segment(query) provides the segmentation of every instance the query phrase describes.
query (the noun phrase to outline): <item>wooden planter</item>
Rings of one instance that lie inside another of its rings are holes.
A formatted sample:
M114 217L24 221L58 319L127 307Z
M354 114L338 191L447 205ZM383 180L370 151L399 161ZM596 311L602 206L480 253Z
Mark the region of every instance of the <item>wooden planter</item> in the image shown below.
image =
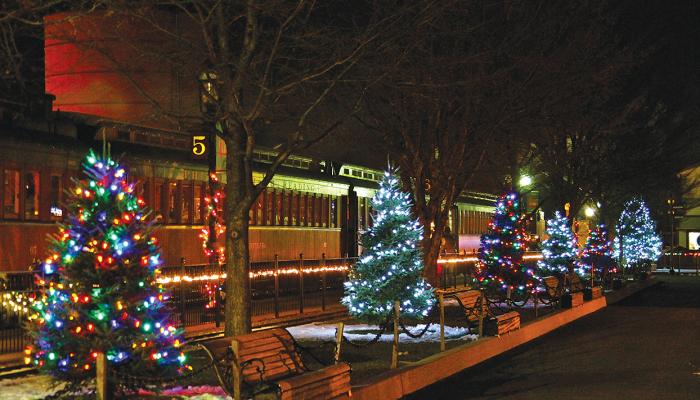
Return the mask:
M599 286L595 286L592 288L586 288L583 293L585 302L586 301L588 301L602 297L602 288Z
M487 320L485 326L485 334L489 336L499 336L518 329L520 328L520 317L517 311L512 311L501 315L496 316Z
M563 295L561 300L562 308L572 308L577 307L583 304L584 299L583 298L583 292L575 292L573 293L568 293Z

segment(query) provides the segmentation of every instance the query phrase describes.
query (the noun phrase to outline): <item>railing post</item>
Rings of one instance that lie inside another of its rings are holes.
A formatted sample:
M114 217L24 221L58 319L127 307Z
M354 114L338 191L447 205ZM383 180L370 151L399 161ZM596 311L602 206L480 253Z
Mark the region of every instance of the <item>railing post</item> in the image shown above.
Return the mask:
M325 253L322 253L321 262L321 307L322 311L325 311L326 307L326 272L325 268L326 266L326 262Z
M304 285L303 266L304 262L303 261L303 253L300 253L299 258L299 306L300 314L304 314Z
M279 318L279 263L278 256L276 253L274 256L274 306L275 318Z
M180 317L181 325L184 329L185 325L185 312L186 314L185 305L185 290L184 285L185 281L184 278L186 273L185 268L185 264L186 260L185 257L181 257L180 262L180 269L181 279L179 283L180 285Z
M538 311L539 295L539 291L536 285L534 293L534 307L535 317L538 317Z

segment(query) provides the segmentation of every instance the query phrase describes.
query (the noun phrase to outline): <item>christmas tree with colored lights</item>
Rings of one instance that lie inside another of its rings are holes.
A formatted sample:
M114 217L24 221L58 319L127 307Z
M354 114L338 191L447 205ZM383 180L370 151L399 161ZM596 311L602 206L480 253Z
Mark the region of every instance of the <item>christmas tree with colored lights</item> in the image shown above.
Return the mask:
M33 303L34 314L30 316L30 330L35 339L34 345L28 348L26 362L34 364L40 371L81 386L94 377L96 360L100 354L104 354L110 369L126 372L132 376L165 375L186 369L184 353L179 349L182 339L165 306L166 292L156 281L162 261L156 239L152 234L151 216L135 193L133 184L127 183L127 170L107 156L98 157L92 150L83 162L84 181L76 181L67 201L68 216L51 245L52 255L42 264L38 282L41 292Z
M589 231L589 234L581 254L578 271L580 275L590 276L592 268L595 276L601 277L616 272L616 264L613 255L613 247L612 243L608 237L608 231L605 225L602 224Z
M394 172L385 172L377 192L372 200L372 206L376 213L373 225L362 238L364 252L350 273L349 279L345 286L345 295L342 301L354 317L371 322L383 322L392 314L395 301L400 301L401 316L412 318L421 318L427 316L434 303L434 299L432 289L422 276L424 270L419 242L422 238L423 228L411 214L411 203L409 194L402 192L399 186L399 176Z
M641 267L643 263L655 261L661 256L662 250L662 242L661 237L657 234L655 221L651 218L649 210L642 198L636 197L626 203L618 220L616 227L617 235L614 242L615 248L615 255L621 259L621 264L625 271Z
M518 193L511 192L498 197L495 212L489 224L487 233L481 235L481 244L478 256L478 279L482 286L506 293L517 292L523 293L533 290L536 277L533 269L522 262L526 245L525 222Z
M547 226L546 231L548 238L542 242L542 250L543 260L538 262L538 266L544 273L561 275L566 274L573 265L578 254L578 248L577 241L567 218L558 211L556 211L552 219L547 220Z

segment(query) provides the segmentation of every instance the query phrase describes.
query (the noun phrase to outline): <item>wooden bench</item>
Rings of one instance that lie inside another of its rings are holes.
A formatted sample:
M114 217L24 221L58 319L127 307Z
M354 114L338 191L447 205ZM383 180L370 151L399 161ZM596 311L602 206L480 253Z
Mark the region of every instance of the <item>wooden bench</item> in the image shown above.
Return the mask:
M500 336L509 332L516 330L520 328L520 317L518 312L514 311L510 311L500 315L495 316L487 320L485 331L488 336Z
M485 317L487 313L487 306L486 302L482 300L481 292L478 290L470 290L468 291L464 291L456 292L450 295L458 301L464 312L469 322L476 322Z
M350 366L346 363L339 363L314 370L308 369L301 357L301 348L285 328L276 328L233 337L225 337L209 341L200 345L214 362L214 367L221 387L236 400L241 399L244 385L249 393L257 393L260 388L271 387L276 388L278 398L282 400L327 399L338 399L349 398L351 394L350 377Z
M555 276L549 276L542 278L542 283L545 291L538 293L538 300L544 304L547 305L558 303L560 301L562 293L562 287L559 278Z
M572 308L577 307L583 304L584 300L583 292L584 288L584 285L579 276L575 273L567 274L567 287L568 293L562 296L562 308Z

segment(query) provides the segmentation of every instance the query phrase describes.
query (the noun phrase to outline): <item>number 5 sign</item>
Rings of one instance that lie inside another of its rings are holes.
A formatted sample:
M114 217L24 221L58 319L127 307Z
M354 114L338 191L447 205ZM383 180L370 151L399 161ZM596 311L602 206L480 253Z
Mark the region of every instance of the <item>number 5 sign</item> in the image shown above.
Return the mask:
M193 135L192 138L192 142L191 153L193 157L198 159L206 157L208 150L208 141L206 135Z

